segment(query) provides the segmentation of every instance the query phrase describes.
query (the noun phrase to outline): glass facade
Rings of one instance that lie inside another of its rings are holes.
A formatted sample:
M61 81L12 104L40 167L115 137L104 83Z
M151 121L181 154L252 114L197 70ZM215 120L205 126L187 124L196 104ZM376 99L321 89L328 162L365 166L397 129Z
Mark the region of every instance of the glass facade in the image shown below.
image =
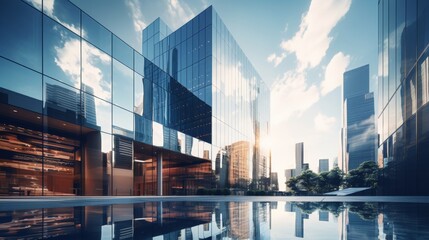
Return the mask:
M379 79L378 83L379 89L379 110L378 114L379 132L378 161L379 167L383 168L382 185L382 194L409 195L429 195L429 190L427 186L428 181L425 176L429 169L429 164L427 160L429 143L428 120L428 79L429 3L423 0L396 0L390 1L380 0L378 5L379 11Z
M344 172L347 172L358 167L362 163L366 161L375 161L376 157L376 141L377 143L374 115L374 96L372 92L369 92L369 64L349 71L344 73L343 90L343 107L342 154L342 161L341 166Z
M189 124L181 124L172 127L194 137L206 140L212 145L211 159L215 161L216 183L218 187L246 188L250 183L252 187L260 189L267 189L266 180L269 179L270 151L267 145L268 140L270 116L270 91L262 80L214 9L209 7L183 26L173 32L158 18L143 31L143 50L154 45L154 52L149 51L143 51L145 57L154 62L158 67L177 79L177 85L202 101L197 109L202 116L189 116L186 105L179 103L177 107L185 106L185 111L173 111L168 122L174 123L177 113L184 115Z
M143 56L95 20L68 1L18 1L2 2L0 28L4 34L0 47L0 195L150 195L195 194L199 188L259 188L269 175L270 147L265 144L269 132L269 91L211 6L174 33L159 18L143 31Z

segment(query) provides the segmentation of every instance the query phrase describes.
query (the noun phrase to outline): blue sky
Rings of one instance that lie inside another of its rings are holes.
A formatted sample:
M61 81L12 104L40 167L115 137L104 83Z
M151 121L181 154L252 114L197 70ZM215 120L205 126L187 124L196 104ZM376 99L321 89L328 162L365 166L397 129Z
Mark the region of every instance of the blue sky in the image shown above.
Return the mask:
M213 5L238 43L272 91L271 138L273 163L272 170L278 172L280 189L284 189L284 168L294 168L294 143L303 141L305 150L305 162L309 163L311 169L317 170L319 158L329 158L331 167L333 158L338 156L339 134L341 123L341 81L343 72L366 64L370 64L370 89L376 93L377 63L377 0L280 0L263 1L251 0L162 0L158 1L144 0L107 1L103 0L71 0L137 50L141 51L141 34L140 30L160 16L174 31L207 7Z

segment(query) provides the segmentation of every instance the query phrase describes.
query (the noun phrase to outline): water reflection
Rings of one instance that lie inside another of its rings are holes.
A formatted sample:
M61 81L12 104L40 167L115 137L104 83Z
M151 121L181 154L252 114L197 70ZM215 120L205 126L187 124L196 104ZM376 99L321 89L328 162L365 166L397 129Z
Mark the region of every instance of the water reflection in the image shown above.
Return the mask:
M45 238L68 239L428 239L429 235L427 214L429 210L429 204L383 203L330 203L250 202L148 202L132 204L54 208L10 211L0 212L0 239L36 239Z

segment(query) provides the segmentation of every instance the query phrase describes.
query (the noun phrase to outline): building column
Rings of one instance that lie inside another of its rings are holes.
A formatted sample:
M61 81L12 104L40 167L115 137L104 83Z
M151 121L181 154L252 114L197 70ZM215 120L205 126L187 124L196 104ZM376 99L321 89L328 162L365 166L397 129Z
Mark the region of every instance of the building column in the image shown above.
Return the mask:
M163 157L162 152L161 152L159 153L158 153L156 157L157 157L157 190L158 196L162 196L163 195L162 192L163 185L162 183L163 177L162 173Z

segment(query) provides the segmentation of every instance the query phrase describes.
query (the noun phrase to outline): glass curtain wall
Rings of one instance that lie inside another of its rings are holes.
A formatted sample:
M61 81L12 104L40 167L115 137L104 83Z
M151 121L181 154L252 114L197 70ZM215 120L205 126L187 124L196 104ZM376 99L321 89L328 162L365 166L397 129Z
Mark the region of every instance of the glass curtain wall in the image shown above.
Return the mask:
M427 130L428 114L428 55L429 31L426 29L429 24L429 5L427 1L419 0L395 0L391 1L381 0L379 4L379 104L378 124L379 134L379 166L383 168L382 189L384 194L411 195L429 195L426 174L429 170L428 156L429 134Z
M195 95L167 73L151 62L69 1L54 1L50 4L43 4L37 0L1 2L0 29L4 34L0 41L0 68L2 73L0 77L0 135L0 195L157 195L156 155L165 151L164 158L163 174L166 178L164 189L165 194L179 194L194 193L201 186L209 188L214 175L211 170L211 107L205 97Z

